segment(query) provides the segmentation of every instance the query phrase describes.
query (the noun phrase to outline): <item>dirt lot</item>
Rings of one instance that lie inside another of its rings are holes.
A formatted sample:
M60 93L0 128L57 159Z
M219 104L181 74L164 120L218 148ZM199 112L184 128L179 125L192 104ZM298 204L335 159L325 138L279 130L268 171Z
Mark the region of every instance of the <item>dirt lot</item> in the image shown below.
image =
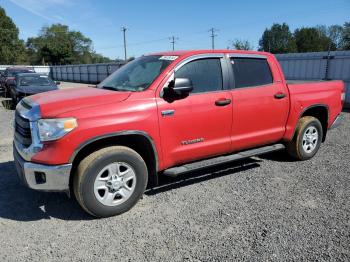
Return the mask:
M82 211L78 205L63 194L36 192L20 186L16 177L12 154L12 140L14 111L7 109L7 99L0 98L0 113L0 261L112 261L230 261L234 260L265 261L350 261L350 113L344 113L345 121L341 127L330 132L326 141L315 158L304 162L293 162L282 153L276 153L192 174L176 179L161 179L161 187L153 191L149 191L141 201L129 212L117 217L97 220L92 218Z

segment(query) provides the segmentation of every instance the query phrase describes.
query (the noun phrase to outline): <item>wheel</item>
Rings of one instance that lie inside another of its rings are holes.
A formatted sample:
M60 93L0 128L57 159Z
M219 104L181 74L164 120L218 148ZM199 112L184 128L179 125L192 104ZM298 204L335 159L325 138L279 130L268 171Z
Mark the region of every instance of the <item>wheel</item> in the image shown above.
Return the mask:
M297 125L295 133L293 139L287 146L287 150L290 155L295 158L299 160L306 160L312 158L317 152L321 144L323 135L323 131L322 126L319 120L314 117L309 116L305 116L300 119Z
M121 214L127 211L135 205L142 196L146 188L148 176L148 172L146 164L140 155L132 149L122 146L112 146L97 151L91 154L81 161L78 167L74 178L73 185L74 193L77 200L84 210L96 217L107 217Z
M10 103L11 109L12 109L16 108L17 102L18 104L18 100L17 96L11 93L11 105Z
M9 96L9 92L7 87L5 85L4 87L3 96L6 98L10 97Z

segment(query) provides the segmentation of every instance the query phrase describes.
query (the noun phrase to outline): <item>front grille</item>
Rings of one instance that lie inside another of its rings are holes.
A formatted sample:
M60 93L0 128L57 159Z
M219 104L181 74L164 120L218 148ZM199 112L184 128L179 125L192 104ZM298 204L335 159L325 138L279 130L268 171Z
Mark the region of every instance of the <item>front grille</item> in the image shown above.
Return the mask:
M15 138L18 142L27 147L29 147L32 143L31 132L30 127L30 123L28 119L24 118L16 111L15 116Z

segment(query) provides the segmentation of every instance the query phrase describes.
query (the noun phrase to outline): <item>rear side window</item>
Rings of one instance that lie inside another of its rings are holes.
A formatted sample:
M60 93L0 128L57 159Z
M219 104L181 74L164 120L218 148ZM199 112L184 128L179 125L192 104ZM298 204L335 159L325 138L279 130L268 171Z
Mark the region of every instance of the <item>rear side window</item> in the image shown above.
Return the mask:
M206 59L203 59L192 61L186 64L176 71L175 78L188 78L192 81L193 87L193 93L197 93L215 91L222 90L223 85L222 80L222 73L220 59L216 58L210 58Z
M271 73L270 68L266 59L254 58L231 58L231 63L233 70L235 81L235 88L239 88L255 86L270 84L274 81Z

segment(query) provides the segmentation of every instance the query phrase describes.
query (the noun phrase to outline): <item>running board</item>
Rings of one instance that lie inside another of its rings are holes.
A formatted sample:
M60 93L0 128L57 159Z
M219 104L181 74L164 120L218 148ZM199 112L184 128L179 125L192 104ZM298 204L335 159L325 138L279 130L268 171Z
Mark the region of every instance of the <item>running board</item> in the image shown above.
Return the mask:
M258 148L251 149L237 153L229 155L221 156L209 159L202 160L180 166L170 168L165 170L163 174L171 177L175 177L182 174L207 168L222 164L247 158L271 152L281 150L286 148L283 144L273 144L275 145L266 146Z

